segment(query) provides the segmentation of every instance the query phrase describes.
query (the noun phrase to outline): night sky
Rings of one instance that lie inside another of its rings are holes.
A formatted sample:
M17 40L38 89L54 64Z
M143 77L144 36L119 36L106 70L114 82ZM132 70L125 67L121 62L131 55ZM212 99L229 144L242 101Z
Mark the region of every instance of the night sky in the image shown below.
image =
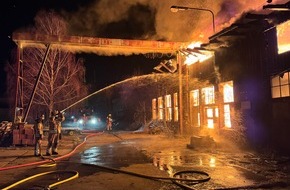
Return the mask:
M0 58L1 70L0 68L1 86L0 95L2 96L6 92L5 79L6 74L3 67L6 61L9 61L11 54L11 49L16 46L11 39L11 35L14 31L24 27L28 27L33 24L33 20L38 11L42 9L50 10L54 10L70 19L72 19L71 15L82 7L87 7L96 1L86 0L78 1L74 0L60 1L33 1L11 0L6 7L2 7L1 13L0 24L5 27L0 30L0 36L1 40L0 47ZM87 70L86 74L87 78L87 83L92 84L96 90L97 89L126 78L126 77L131 76L135 73L144 74L153 72L153 67L161 61L159 60L148 59L143 55L121 56L100 56L93 54L78 54L77 57L84 59ZM101 30L92 32L97 34L97 37L111 38L130 39L137 39L146 33L154 32L154 22L149 22L155 19L150 19L154 14L145 6L137 5L128 10L129 17L106 25L102 24ZM77 23L75 27L71 29L71 35L90 35L91 32L86 29L82 29ZM145 27L142 23L143 21L133 16L138 13L143 17L149 18Z
M44 9L49 10L54 10L63 16L69 24L69 35L80 36L87 36L105 38L151 40L174 41L198 41L207 42L208 37L212 35L212 19L208 12L195 11L172 13L169 8L173 5L188 6L192 7L207 8L211 9L216 15L215 20L216 32L235 20L233 18L237 17L245 11L249 9L257 9L267 2L264 0L198 0L194 1L190 0L105 0L18 0L3 0L0 10L0 78L1 82L0 97L5 93L5 73L3 67L6 62L9 61L11 50L15 45L11 38L12 33L17 30L33 25L33 20L37 12ZM76 56L84 58L88 70L87 75L89 75L86 82L94 84L96 88L100 88L123 79L136 73L143 74L152 73L154 68L161 60L149 59L142 55L125 56L121 55L113 57L81 54Z

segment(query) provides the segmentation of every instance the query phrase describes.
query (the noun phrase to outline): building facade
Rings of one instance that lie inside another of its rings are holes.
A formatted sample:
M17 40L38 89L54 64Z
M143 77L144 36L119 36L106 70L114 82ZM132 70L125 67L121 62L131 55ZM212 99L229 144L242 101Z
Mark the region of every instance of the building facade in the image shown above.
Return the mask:
M285 34L290 31L289 12L284 12L274 11L266 15L246 14L230 26L210 37L208 44L202 44L201 48L210 51L214 52L214 56L209 60L202 62L197 62L191 65L185 65L182 60L179 65L183 79L179 85L181 86L179 91L157 97L152 100L152 118L162 120L169 122L179 122L180 126L183 127L182 132L187 135L214 134L224 134L233 132L239 135L244 135L247 143L256 147L273 148L284 153L289 153L288 138L290 134L290 74L290 50L289 46L290 42L289 37L280 35ZM201 82L201 86L196 84ZM182 94L179 99L179 93Z

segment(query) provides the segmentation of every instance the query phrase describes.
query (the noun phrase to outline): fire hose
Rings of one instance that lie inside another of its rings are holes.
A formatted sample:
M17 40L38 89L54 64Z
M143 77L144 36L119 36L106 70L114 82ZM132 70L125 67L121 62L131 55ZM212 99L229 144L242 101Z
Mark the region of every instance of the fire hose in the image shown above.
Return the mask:
M191 186L190 186L185 183L190 183L191 185L195 185L201 183L206 182L210 180L210 177L208 173L202 171L192 170L185 170L179 171L173 174L173 177L167 177L151 176L137 173L123 170L113 168L109 167L92 164L83 163L83 165L85 165L100 168L106 170L113 171L118 173L122 173L139 177L154 180L160 180L171 181L175 184L185 189L189 190L196 189ZM192 176L194 175L199 177L199 179L182 178L180 177Z
M28 181L36 178L39 177L46 175L61 173L70 173L74 174L70 177L66 179L59 181L55 183L49 184L46 188L46 189L50 189L56 186L71 180L77 178L79 175L79 173L75 171L64 171L61 170L57 171L52 171L40 173L29 177L21 180L6 187L1 190L7 190L12 188L20 184L24 183Z
M88 137L94 136L97 134L90 134L85 137L83 142L78 145L69 153L65 155L58 157L54 159L48 158L50 159L45 159L43 156L42 158L46 160L35 162L33 162L25 164L13 166L6 167L0 168L0 171L8 170L13 169L21 168L29 166L37 165L40 167L51 167L56 165L56 161L66 158L70 156L80 147L85 143ZM7 190L12 188L20 184L24 183L28 181L42 176L54 174L59 173L69 173L74 174L70 177L52 184L49 184L47 188L48 189L74 179L78 177L79 175L79 173L75 171L65 171L59 170L61 171L52 171L40 173L23 179L4 188L3 189L3 190Z
M155 180L168 180L181 187L188 190L195 189L185 183L190 183L191 185L195 185L201 183L206 182L210 180L210 176L206 172L193 170L180 171L173 174L173 177L162 177L150 176L132 172L121 170L114 168L102 166L91 164L82 164L88 166L95 167L120 173L131 175L143 178ZM57 161L71 156L80 147L86 142L87 138L97 134L90 134L85 137L83 142L78 145L69 153L65 155L58 157L54 159L49 159L41 161L35 162L19 165L0 168L0 172L1 171L20 168L29 166L38 165L41 167L48 167L55 166ZM72 174L72 176L61 181L48 185L47 189L48 189L77 178L80 174L76 171L68 171L58 170L56 171L52 171L40 173L21 180L6 187L2 190L8 190L20 184L36 178L42 176L49 175L57 173L68 173ZM198 176L198 179L194 178L195 179L189 178L195 175ZM183 178L187 176L188 178Z

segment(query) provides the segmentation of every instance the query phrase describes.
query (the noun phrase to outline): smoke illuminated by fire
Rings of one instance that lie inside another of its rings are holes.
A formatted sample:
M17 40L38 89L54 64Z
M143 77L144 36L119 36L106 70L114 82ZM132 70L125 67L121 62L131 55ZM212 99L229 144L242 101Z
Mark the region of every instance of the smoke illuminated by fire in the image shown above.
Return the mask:
M93 4L81 8L76 12L65 14L71 25L71 32L75 35L116 38L128 37L136 39L178 41L199 41L206 42L209 36L213 35L212 26L212 18L209 12L189 10L190 11L180 11L176 13L172 13L169 8L173 5L210 9L215 13L215 18L216 32L228 26L241 16L241 14L250 10L257 10L262 9L262 6L266 4L266 0L201 0L194 1L190 0L168 0L164 1L148 0L116 0L112 1L104 0L98 0ZM133 35L134 31L139 31L138 35ZM108 29L115 29L113 32ZM110 31L110 36L106 36Z

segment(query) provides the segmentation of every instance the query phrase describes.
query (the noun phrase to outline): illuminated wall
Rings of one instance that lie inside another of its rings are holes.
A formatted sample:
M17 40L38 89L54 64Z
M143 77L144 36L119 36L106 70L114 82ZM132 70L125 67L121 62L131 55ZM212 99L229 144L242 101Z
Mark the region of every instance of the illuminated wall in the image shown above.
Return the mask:
M178 93L174 93L173 97L174 111L174 121L178 121L179 120L179 116L178 111L179 113L178 104Z

